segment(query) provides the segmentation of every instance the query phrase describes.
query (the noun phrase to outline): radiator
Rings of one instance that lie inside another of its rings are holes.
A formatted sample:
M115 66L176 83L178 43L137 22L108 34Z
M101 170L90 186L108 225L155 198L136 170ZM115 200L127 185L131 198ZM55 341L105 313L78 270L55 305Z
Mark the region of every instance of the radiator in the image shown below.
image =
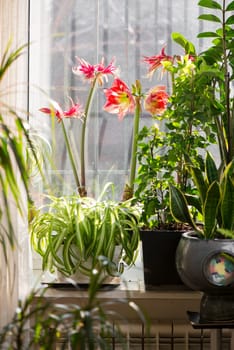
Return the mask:
M217 344L217 330L196 330L191 327L190 324L186 324L179 321L172 321L168 323L164 323L157 321L151 321L150 331L148 332L143 324L124 324L120 327L124 336L123 340L127 350L134 350L220 350L234 350L234 330L224 329L219 334L219 344ZM119 350L124 348L118 338L112 337L108 339L112 350ZM56 345L55 350L61 350L63 346L63 342L61 338L61 342ZM69 345L67 349L69 350Z

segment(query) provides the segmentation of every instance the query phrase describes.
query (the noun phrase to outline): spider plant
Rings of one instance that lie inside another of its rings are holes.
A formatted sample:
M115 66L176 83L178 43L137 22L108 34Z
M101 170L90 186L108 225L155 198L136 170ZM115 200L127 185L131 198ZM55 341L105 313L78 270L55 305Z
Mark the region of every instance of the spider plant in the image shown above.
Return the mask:
M119 272L123 272L124 264L132 265L137 257L139 238L139 231L138 226L140 214L138 209L132 205L131 201L121 202L117 202L113 200L102 200L85 197L80 197L76 195L58 197L48 196L49 203L38 210L33 219L30 226L31 243L34 250L42 256L42 269L53 271L56 269L66 276L74 274L77 270L88 276L98 262L98 256L106 256L112 263L112 268L108 265L108 274L113 275ZM120 257L123 264L116 264L114 260L117 245L120 249Z

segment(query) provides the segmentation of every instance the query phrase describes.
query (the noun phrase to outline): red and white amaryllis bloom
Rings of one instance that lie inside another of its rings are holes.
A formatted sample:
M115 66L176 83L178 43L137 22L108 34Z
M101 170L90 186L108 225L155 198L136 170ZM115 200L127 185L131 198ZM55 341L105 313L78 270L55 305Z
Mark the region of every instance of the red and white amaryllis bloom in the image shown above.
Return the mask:
M74 104L72 100L72 104L71 108L66 111L63 111L57 102L53 101L52 103L53 107L51 108L44 107L40 109L40 111L46 114L48 114L56 116L59 123L64 118L81 118L83 115L83 111L81 106L79 103L75 104Z
M98 81L98 83L101 87L103 84L104 78L107 82L108 80L108 75L114 75L117 73L117 69L114 65L114 60L113 58L109 64L110 65L105 66L104 63L104 57L101 61L101 62L95 65L92 65L82 58L76 57L77 61L78 61L79 65L73 67L73 73L84 78L84 80L86 80L93 81L96 77Z
M146 97L144 101L144 108L152 115L161 115L165 110L167 106L169 96L166 92L166 87L164 86L156 86L149 90L149 91L146 95Z
M127 113L133 113L135 109L135 100L129 88L121 79L117 78L116 78L113 83L111 87L109 89L105 89L104 91L106 98L106 102L103 108L106 111L110 113L117 114L118 114L120 120L122 120Z
M143 61L149 64L148 75L151 77L156 70L161 67L162 67L162 62L165 61L169 61L173 62L173 56L167 55L166 56L165 49L166 48L162 48L162 49L158 55L150 56L151 57L145 56Z

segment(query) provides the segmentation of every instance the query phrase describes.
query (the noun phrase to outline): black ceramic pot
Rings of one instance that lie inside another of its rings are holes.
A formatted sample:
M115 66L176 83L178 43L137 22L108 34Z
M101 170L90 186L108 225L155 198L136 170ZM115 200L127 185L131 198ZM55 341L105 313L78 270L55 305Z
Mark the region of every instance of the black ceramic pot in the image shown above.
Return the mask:
M198 290L203 292L200 308L200 319L206 321L227 321L234 320L234 240L228 239L216 239L208 240L199 239L194 232L185 232L182 236L177 248L176 257L176 266L179 274L184 283L194 290Z
M175 261L175 256L177 247L181 237L182 231L176 231L170 230L166 231L160 230L141 230L140 233L142 244L143 259L144 271L144 276L145 288L148 290L156 289L160 286L167 286L169 289L169 286L176 287L185 287L177 271Z

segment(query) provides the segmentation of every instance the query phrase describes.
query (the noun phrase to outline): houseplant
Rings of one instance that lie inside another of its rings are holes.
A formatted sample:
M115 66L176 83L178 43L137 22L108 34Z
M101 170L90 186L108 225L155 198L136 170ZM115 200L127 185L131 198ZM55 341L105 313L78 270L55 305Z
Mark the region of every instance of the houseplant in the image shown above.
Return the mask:
M30 197L28 187L28 181L27 164L24 155L24 142L28 141L29 145L31 143L25 123L16 110L11 106L9 104L8 96L3 88L1 88L0 99L0 123L1 127L0 138L0 176L1 188L0 221L0 239L2 252L6 261L8 254L7 249L8 243L11 248L15 247L17 240L11 209L14 204L17 209L17 212L23 216L24 214L24 204L23 197L21 194L21 187L26 191L26 195L29 201ZM0 60L0 84L4 85L4 79L12 65L24 52L26 45L23 45L16 49L12 49L12 42L10 39ZM18 182L17 171L20 175L22 180L21 186ZM8 93L11 93L10 86Z
M114 337L119 340L123 349L126 339L117 324L113 328L113 317L120 317L123 321L123 316L118 313L113 305L120 304L135 311L144 323L145 317L136 304L127 298L112 302L100 302L97 297L98 288L105 278L101 273L104 266L108 266L109 262L106 258L101 257L98 271L93 269L88 294L88 301L84 306L74 305L51 304L44 299L46 290L41 291L33 291L26 297L24 301L20 301L10 322L0 329L0 349L51 349L62 336L64 340L64 349L69 343L69 348L76 349L80 348L85 349L106 349L111 348L110 337ZM1 160L0 164L1 194L0 219L1 231L0 235L1 251L6 263L11 263L11 251L17 252L22 246L14 226L16 213L25 215L25 197L22 193L24 189L28 199L31 204L29 192L29 171L27 165L24 147L27 143L30 148L30 155L40 171L40 162L37 156L38 154L30 137L24 121L8 102L7 95L10 91L2 89L0 96L0 122L1 126L0 141L0 150ZM11 42L9 42L0 63L0 84L12 65L24 51L25 45L15 50L11 50ZM19 289L15 284L15 275L11 275L10 268L6 274L11 281L4 281L3 288L9 283L12 289ZM8 313L9 301L1 294L7 306L4 310L4 314ZM4 269L9 266L4 264L1 268L1 276L4 277ZM19 181L19 174L22 180L22 185ZM34 301L37 297L39 299L38 303Z
M233 319L234 302L233 298L234 276L234 234L233 230L234 224L234 185L233 181L234 171L234 159L226 166L221 176L219 176L217 167L209 152L206 157L205 168L204 172L191 164L189 167L198 190L198 196L190 197L186 197L183 192L174 186L171 186L170 193L171 213L177 221L186 223L191 227L191 231L185 232L182 236L177 249L176 258L176 263L178 271L182 279L190 288L203 291L204 293L201 303L200 313L203 320L226 320ZM194 217L191 215L192 210Z
M164 47L159 55L144 58L149 67L149 76L160 69L171 78L171 92L166 110L159 116L153 115L154 124L148 127L144 126L138 135L138 161L139 165L136 180L138 186L135 192L135 197L143 206L141 238L142 238L145 267L145 282L152 288L160 284L180 285L181 281L177 273L174 258L176 249L182 233L186 229L185 225L176 222L170 213L169 202L169 184L172 183L186 193L191 195L194 191L194 187L190 179L190 175L187 170L185 156L191 157L196 165L202 164L202 152L206 147L215 142L215 137L212 124L209 120L205 121L203 116L206 96L200 96L199 92L206 87L206 81L198 78L196 63L194 59L195 49L192 43L177 33L172 33L172 39L183 45L185 55L168 56ZM205 131L202 135L200 132L202 127ZM160 270L154 267L160 265Z
M0 331L0 347L6 349L13 349L17 350L41 348L45 350L53 347L90 350L101 349L113 349L113 341L117 344L119 349L127 349L128 337L124 332L121 326L129 322L124 312L121 311L123 306L127 310L133 311L143 324L147 327L148 323L142 310L131 300L127 296L123 298L110 301L99 300L97 296L101 284L105 283L105 279L101 272L103 267L108 263L107 259L100 259L100 269L93 272L90 279L90 284L87 293L87 298L79 304L70 303L64 304L57 302L46 301L46 297L47 287L32 291L24 301L19 301L17 308L10 322L3 327Z
M98 65L91 65L83 59L78 59L79 65L72 69L74 73L81 76L90 83L90 88L85 106L71 101L72 106L64 112L56 101L51 101L50 108L46 107L41 108L40 111L56 119L61 126L77 190L66 197L62 196L48 196L49 203L38 210L34 208L33 220L30 224L30 234L33 249L42 256L42 268L51 270L55 268L66 276L73 276L76 271L89 276L97 261L98 256L102 255L107 257L112 261L113 269L105 269L111 276L124 271L124 264L130 266L134 263L137 255L139 242L139 217L140 211L138 206L133 204L131 200L120 202L108 199L107 186L97 200L87 195L86 180L85 152L86 146L86 127L96 86L102 84L107 75L114 75L116 69L112 62L105 68L103 60ZM78 148L80 155L78 161L65 123L68 118L78 119L81 125L80 144ZM114 261L116 246L120 249L119 258L121 264ZM107 199L103 199L104 193Z
M89 276L99 262L98 257L103 256L107 257L113 265L106 265L106 273L112 276L118 277L123 271L125 266L131 266L134 262L137 256L139 240L139 236L138 225L140 213L129 201L119 203L113 200L96 199L89 197L78 197L76 194L62 197L49 197L49 203L39 210L35 215L30 227L31 235L31 241L33 249L42 256L42 264L43 270L58 271L66 276L70 276L79 282L83 282L82 275ZM77 276L77 271L82 274Z
M200 311L201 319L206 321L225 320L233 319L234 302L233 297L233 208L234 201L233 166L234 157L233 148L233 99L231 91L231 85L233 78L233 33L232 26L234 19L230 13L234 8L234 2L200 0L199 6L212 9L212 13L205 13L200 16L200 20L209 20L218 24L217 30L212 32L200 33L199 38L213 38L212 45L197 57L200 77L207 79L207 112L204 116L212 121L220 152L220 162L218 167L208 152L206 159L205 166L202 170L198 168L187 158L187 165L197 189L198 195L194 197L188 197L181 191L172 186L170 190L170 198L171 211L176 220L188 223L194 231L184 234L179 244L176 259L179 273L186 283L193 288L204 291ZM193 258L188 259L188 254ZM191 209L195 218L191 214Z
M142 205L141 232L144 260L146 267L145 281L148 286L167 284L177 284L181 282L177 274L174 262L174 255L183 227L176 223L169 210L169 182L173 182L180 188L188 193L193 193L193 189L185 163L185 154L189 155L198 164L202 163L201 151L215 141L212 122L203 118L206 96L197 98L198 92L207 86L206 79L201 80L197 74L197 67L194 58L196 53L193 44L177 33L173 33L172 38L184 47L185 55L168 56L164 47L158 55L143 58L149 66L148 72L150 77L160 68L171 77L171 96L167 94L164 86L155 86L146 92L142 91L141 85L138 80L131 90L123 81L116 79L111 88L105 91L107 99L104 109L112 113L118 113L121 120L129 112L135 111L133 139L132 155L129 180L125 188L123 199L129 198L134 195L134 200ZM150 114L155 124L149 127L144 126L139 132L139 115L148 113ZM147 241L151 250L145 252ZM160 264L159 274L154 267ZM157 122L165 130L158 130ZM166 261L162 262L161 250ZM201 128L205 130L204 134L199 133ZM159 251L155 255L155 250L158 245ZM137 156L139 166L136 172ZM196 109L198 103L201 109ZM148 266L148 259L151 265L151 267Z

